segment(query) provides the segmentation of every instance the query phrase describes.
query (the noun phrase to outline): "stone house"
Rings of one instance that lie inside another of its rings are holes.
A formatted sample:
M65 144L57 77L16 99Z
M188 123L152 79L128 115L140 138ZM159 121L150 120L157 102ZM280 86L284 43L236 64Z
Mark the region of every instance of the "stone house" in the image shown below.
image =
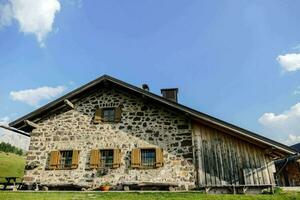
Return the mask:
M39 184L49 187L68 186L83 188L94 188L108 181L115 189L129 188L136 186L158 186L173 189L203 189L211 191L242 193L256 189L272 188L275 184L274 175L275 171L274 160L294 154L295 150L287 146L182 105L177 102L178 89L162 89L162 97L151 93L147 84L139 88L109 76L105 75L22 117L10 123L10 126L29 133L31 138L25 169L24 184L28 185Z

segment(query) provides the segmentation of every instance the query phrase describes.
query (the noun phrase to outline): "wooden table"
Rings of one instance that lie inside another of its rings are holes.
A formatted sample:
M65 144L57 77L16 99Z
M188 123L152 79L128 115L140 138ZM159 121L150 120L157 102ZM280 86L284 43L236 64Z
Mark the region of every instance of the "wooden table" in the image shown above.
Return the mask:
M15 181L19 178L21 179L21 177L1 177L0 178L7 180L4 182L0 182L0 185L3 185L3 188L1 189L6 190L7 185L8 186L13 186L11 185L15 186L17 183L20 187L21 183L22 185L22 181L19 182Z

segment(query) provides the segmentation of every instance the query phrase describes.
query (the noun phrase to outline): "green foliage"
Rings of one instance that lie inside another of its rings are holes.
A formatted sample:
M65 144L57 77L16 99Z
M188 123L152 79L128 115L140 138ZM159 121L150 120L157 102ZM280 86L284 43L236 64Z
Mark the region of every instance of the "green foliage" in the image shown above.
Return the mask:
M1 142L0 145L0 151L4 152L8 152L13 153L20 155L23 155L23 150L11 145L11 144L3 142Z
M111 186L111 183L109 182L105 182L100 185L102 186Z
M274 190L274 194L280 194L284 191L279 187L276 187Z

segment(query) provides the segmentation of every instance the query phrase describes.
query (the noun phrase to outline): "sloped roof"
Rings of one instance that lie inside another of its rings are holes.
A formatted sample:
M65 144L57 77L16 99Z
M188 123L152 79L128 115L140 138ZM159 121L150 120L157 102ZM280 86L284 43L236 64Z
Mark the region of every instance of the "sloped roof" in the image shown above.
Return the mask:
M112 83L136 93L140 94L153 100L161 103L166 106L176 109L183 112L187 114L192 118L197 120L198 119L209 124L222 128L226 129L243 137L276 149L289 154L293 154L297 152L292 148L280 143L252 132L229 123L211 116L188 107L183 105L166 99L160 96L127 83L107 75L104 75L80 87L57 99L34 111L8 124L12 127L24 130L29 126L23 121L27 120L36 121L40 120L39 115L49 112L54 108L61 108L66 105L64 103L65 98L72 101L72 99L85 94L89 90L95 89L100 83L105 83L107 82Z

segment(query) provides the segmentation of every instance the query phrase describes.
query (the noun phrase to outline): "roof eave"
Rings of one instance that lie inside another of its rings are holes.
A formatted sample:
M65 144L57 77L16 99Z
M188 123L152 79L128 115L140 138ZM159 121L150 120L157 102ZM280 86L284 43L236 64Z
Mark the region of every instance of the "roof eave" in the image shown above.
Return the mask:
M106 80L110 81L118 85L120 85L128 89L136 92L167 105L171 107L174 107L192 116L224 128L252 139L259 142L272 146L289 154L293 154L297 153L295 150L285 145L259 135L231 124L208 115L187 107L178 103L170 101L162 97L127 83L114 78L107 75L104 75L76 89L57 99L34 111L8 124L13 127L18 128L18 125L22 124L26 119L33 118L35 115L63 102L66 99L72 98L75 95L100 83L101 81Z
M24 120L28 119L41 112L43 112L48 109L61 103L66 99L68 99L77 94L87 89L92 87L108 77L107 75L104 75L100 77L78 88L72 91L53 101L33 111L22 117L17 119L12 122L9 123L9 126L14 127L18 126L18 124L22 124L24 121Z

